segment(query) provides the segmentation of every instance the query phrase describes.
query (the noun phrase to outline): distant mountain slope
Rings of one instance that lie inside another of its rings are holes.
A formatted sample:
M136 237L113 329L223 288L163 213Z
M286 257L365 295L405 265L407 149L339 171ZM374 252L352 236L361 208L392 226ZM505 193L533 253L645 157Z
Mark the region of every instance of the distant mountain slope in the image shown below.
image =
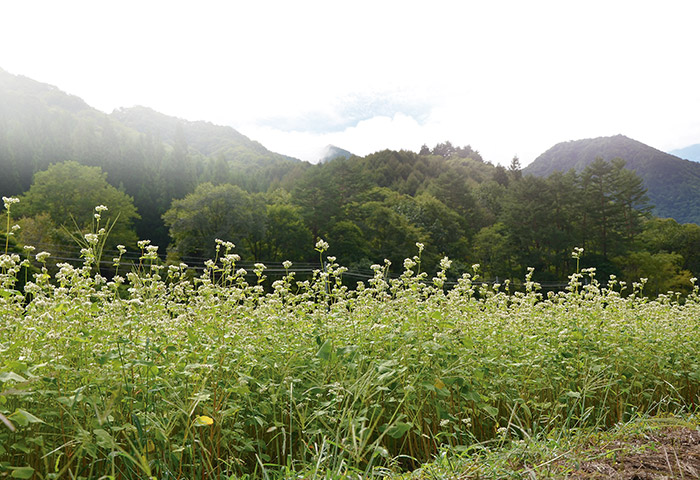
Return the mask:
M537 176L546 176L555 171L582 170L598 157L608 160L619 157L627 161L626 166L637 173L644 181L655 215L662 217L670 217L682 223L700 223L700 164L679 158L622 135L559 143L545 152L523 170L523 174L531 174Z
M19 104L25 107L28 101L36 106L45 105L77 114L84 111L97 112L97 110L91 107L77 96L67 94L56 87L36 81L24 76L11 74L0 68L0 97L3 101L0 105L0 113L7 113Z
M240 164L248 162L267 164L283 161L290 161L300 162L296 159L272 152L259 143L250 139L231 127L215 125L209 122L199 121L190 121L166 115L147 107L138 106L130 108L115 109L111 116L123 124L137 131L154 137L171 145L178 141L184 140L188 147L205 156L217 157L221 155L227 160ZM182 138L176 137L182 134Z
M319 152L319 158L318 163L324 163L337 158L349 158L354 155L348 151L333 145L328 145Z
M52 163L75 160L82 164L99 166L106 170L110 167L116 167L109 180L120 184L123 165L131 167L128 160L133 159L134 165L144 165L143 158L138 158L139 134L115 121L102 112L91 107L78 97L65 93L56 87L21 76L13 75L0 68L0 172L0 193L14 195L26 191L30 186L34 173L45 169Z
M72 160L84 165L98 166L106 173L108 182L132 196L142 218L136 225L138 235L164 247L169 239L161 217L174 198L182 198L202 182L234 183L252 192L263 192L310 165L270 151L231 128L203 122L191 122L167 116L144 107L121 109L110 115L93 108L78 97L65 93L56 87L4 71L0 68L0 196L21 195L29 189L35 173L45 170L52 164Z
M669 153L678 157L684 159L690 160L696 162L700 162L700 144L695 144L683 148L670 151Z

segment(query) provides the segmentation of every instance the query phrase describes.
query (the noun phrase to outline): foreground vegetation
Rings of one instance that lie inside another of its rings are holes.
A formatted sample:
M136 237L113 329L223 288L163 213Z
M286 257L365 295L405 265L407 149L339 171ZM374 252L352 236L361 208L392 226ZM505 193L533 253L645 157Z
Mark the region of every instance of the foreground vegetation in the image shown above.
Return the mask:
M0 411L7 421L0 431L0 474L18 478L260 478L272 476L329 477L385 475L417 468L444 452L472 452L475 445L511 446L530 439L553 438L578 429L603 430L646 414L696 412L700 393L699 333L700 299L697 286L685 299L671 294L651 300L640 294L642 283L628 286L613 279L601 286L590 269L572 275L566 292L542 294L528 276L524 292L509 292L509 285L481 285L477 265L450 289L444 288L450 261L444 258L434 278L421 271L421 253L404 261L404 273L396 279L386 276L387 264L373 266L375 276L351 290L340 281L345 269L324 254L329 246L320 240L316 247L324 266L306 280L296 280L291 263L285 262L286 276L269 284L262 263L252 272L241 271L231 243L217 241L217 257L197 274L183 264L166 266L158 261L157 248L141 241L141 263L129 272L114 258L116 273L107 278L95 269L106 232L99 227L101 209L97 208L95 232L84 235L83 265L60 264L56 274L48 272L46 251L24 256L5 252L0 261ZM37 264L37 272L21 291L15 288L29 263Z

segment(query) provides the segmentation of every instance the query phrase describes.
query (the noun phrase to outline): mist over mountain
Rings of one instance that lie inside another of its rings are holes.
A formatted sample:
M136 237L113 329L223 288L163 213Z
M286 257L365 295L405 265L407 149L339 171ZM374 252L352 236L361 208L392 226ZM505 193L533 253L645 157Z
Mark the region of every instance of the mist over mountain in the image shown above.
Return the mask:
M332 145L328 145L320 151L318 155L318 159L317 163L325 163L329 161L333 160L337 158L349 158L354 155L350 152L339 147Z
M73 160L82 165L100 167L107 175L107 181L132 197L142 217L135 225L140 238L148 238L161 245L167 245L168 235L161 217L173 198L183 198L201 182L232 183L252 192L266 191L272 183L279 183L292 170L307 168L308 163L272 152L233 129L204 122L192 122L168 116L145 107L118 109L110 115L93 108L77 96L67 94L56 87L0 70L0 192L4 196L18 195L28 190L36 173L47 169L49 165Z
M134 106L136 107L115 109L110 116L123 124L143 134L150 135L159 140L172 145L176 142L186 142L188 147L205 156L222 156L227 160L240 164L250 162L265 164L289 160L298 162L298 159L272 152L258 142L251 139L229 126L222 126L203 121L190 121L166 115L144 106Z
M654 207L653 213L658 216L672 218L681 223L700 223L700 163L692 162L664 152L622 135L579 140L559 143L542 154L524 169L523 173L542 177L547 176L556 171L566 172L572 169L579 172L598 158L609 160L620 158L626 161L626 168L634 171L643 179L651 203Z

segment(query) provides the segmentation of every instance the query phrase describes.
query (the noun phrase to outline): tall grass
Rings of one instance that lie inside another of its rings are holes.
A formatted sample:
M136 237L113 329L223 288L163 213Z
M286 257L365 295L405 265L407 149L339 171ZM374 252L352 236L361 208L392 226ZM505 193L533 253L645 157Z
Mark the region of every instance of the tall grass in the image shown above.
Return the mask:
M237 267L231 243L219 242L219 256L197 275L184 265L160 265L156 248L143 241L141 263L134 271L122 272L117 257L113 278L105 278L93 268L104 231L86 235L83 266L61 264L52 276L42 251L31 260L41 269L21 292L15 289L17 271L28 259L5 253L0 261L0 412L17 428L14 432L0 424L0 473L19 478L67 478L160 479L372 476L420 466L446 447L465 451L477 442L502 443L579 428L606 428L642 414L697 410L700 392L700 298L697 287L685 300L671 294L652 300L641 295L641 283L628 287L612 280L601 286L592 271L572 274L568 290L543 296L528 277L525 292L508 293L508 285L485 286L479 282L477 266L451 289L443 288L450 263L446 258L434 278L420 271L420 253L404 262L405 272L397 279L388 279L385 265L375 265L373 279L350 290L341 281L344 270L333 258L324 258L325 244L316 245L326 267L301 282L291 272L268 286L263 265L256 265L254 281Z

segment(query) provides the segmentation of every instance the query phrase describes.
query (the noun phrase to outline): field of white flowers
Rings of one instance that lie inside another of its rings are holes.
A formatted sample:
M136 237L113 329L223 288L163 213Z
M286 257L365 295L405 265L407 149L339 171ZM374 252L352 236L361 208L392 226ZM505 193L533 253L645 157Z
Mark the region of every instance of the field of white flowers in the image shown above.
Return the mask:
M374 278L350 290L341 280L345 269L324 255L325 242L316 245L324 266L302 282L291 270L274 283L265 278L265 265L256 265L253 276L239 268L232 244L219 241L219 256L197 273L185 265L161 265L156 248L143 241L140 264L127 270L116 257L109 277L95 269L105 232L99 229L84 237L83 265L59 264L56 270L48 268L49 253L3 254L0 258L0 414L0 474L14 478L194 479L253 478L357 478L415 469L446 451L463 452L475 445L501 446L582 429L603 430L644 415L697 412L700 401L700 300L697 287L685 298L671 294L650 300L641 295L641 284L599 283L591 270L573 274L568 289L559 293L539 294L538 285L527 278L523 292L509 292L509 285L482 285L476 272L463 275L453 287L445 288L449 259L434 277L420 271L420 254L406 260L400 278L388 278L385 265L374 265ZM24 264L38 266L21 291L17 288Z

